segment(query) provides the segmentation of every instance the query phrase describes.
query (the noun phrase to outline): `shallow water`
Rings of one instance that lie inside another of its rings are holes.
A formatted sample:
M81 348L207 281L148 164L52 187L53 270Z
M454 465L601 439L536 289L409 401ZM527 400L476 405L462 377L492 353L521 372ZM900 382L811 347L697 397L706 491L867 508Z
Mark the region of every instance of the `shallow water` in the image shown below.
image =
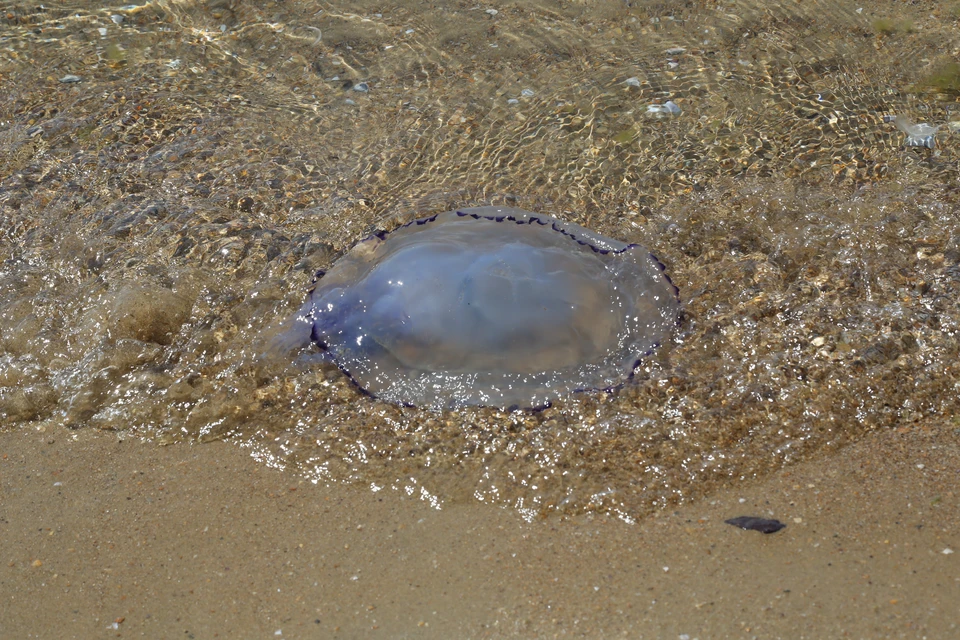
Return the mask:
M496 8L463 3L237 3L159 2L102 9L98 3L4 3L0 12L0 204L4 221L0 237L0 412L3 429L69 427L117 430L161 442L229 439L265 461L322 482L356 482L418 496L434 504L474 499L510 505L526 515L601 510L629 519L859 439L869 431L953 418L960 403L960 224L954 120L960 82L943 54L960 44L955 15L940 6L814 2L501 3ZM578 396L536 413L475 409L441 413L389 405L364 396L335 368L266 363L258 357L281 321L302 305L314 271L328 266L369 233L443 210L499 203L545 213L651 249L665 263L684 300L684 318L674 341L641 365L632 384L617 393ZM941 125L934 148L909 147L890 117L903 114L918 123ZM681 113L648 110L670 100Z

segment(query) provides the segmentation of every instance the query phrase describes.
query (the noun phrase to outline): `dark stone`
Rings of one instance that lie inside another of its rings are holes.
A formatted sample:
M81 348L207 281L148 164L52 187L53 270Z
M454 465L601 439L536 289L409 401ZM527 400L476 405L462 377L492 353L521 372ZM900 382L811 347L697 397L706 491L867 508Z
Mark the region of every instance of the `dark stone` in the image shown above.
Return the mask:
M254 199L248 196L244 196L246 197L239 198L236 204L236 208L242 212L248 213L252 212L255 204Z
M774 519L767 519L750 516L741 516L725 520L725 523L747 530L759 531L765 534L769 534L777 532L786 527L786 524Z

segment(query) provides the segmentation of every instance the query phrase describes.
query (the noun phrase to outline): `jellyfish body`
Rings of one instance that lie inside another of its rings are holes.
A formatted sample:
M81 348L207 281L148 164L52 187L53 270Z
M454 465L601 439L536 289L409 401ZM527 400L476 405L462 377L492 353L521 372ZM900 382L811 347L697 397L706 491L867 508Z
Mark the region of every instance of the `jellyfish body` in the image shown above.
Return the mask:
M907 117L902 115L899 115L894 118L894 123L897 128L906 134L904 145L908 147L920 147L932 149L935 148L935 135L941 126L934 126L924 123L915 123Z
M294 329L286 335L287 347L312 341L367 393L396 403L440 409L471 405L532 408L545 406L559 396L580 391L615 388L630 376L639 360L669 338L678 321L678 293L657 259L639 245L622 243L550 217L510 208L484 207L453 211L414 221L388 234L376 234L359 243L324 274L292 321Z

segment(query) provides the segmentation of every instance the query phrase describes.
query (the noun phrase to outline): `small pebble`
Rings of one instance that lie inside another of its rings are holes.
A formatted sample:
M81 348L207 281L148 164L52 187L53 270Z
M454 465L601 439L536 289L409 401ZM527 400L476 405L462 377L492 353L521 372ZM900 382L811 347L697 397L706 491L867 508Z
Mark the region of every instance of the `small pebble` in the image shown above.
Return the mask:
M344 102L348 105L356 105L356 102L351 99L347 98Z
M783 523L774 519L766 519L749 516L741 516L723 521L726 523L747 530L759 531L765 534L774 533L781 530L787 526Z
M362 92L369 92L369 86L365 83L358 83L352 86L353 91Z
M221 24L219 28L219 30L223 33L225 33L227 29L227 27L225 24Z
M521 96L526 97L531 97L535 95L534 91L530 89L523 89L521 92Z
M624 81L624 84L634 87L640 87L641 85L639 78L635 77L631 77Z
M685 53L686 49L682 47L674 47L666 50L665 53L668 55L679 55Z
M76 83L81 82L82 78L79 76L70 74L72 75L67 75L59 79L59 82L64 83Z
M411 28L412 29L407 29L404 33L409 35L415 32L415 30Z
M114 14L110 16L110 18L114 23L119 25L123 22L124 18L122 15L116 14Z
M106 37L108 31L106 27L101 27L97 29L101 37Z
M943 555L949 555L954 553L954 551L953 550L949 548L945 548L942 552Z
M509 99L507 101L508 104L518 104L520 100L513 98Z
M485 12L490 15L493 16L495 16L499 14L498 10L494 9L487 9Z

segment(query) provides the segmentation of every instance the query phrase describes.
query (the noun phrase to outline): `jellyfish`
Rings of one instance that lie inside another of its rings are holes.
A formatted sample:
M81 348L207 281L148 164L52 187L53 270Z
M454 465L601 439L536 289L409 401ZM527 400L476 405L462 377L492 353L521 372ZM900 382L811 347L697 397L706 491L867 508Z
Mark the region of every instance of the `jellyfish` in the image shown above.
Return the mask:
M379 232L358 243L317 280L306 301L291 319L275 344L285 351L313 349L321 358L334 363L367 394L392 402L441 410L473 405L515 409L540 408L563 396L595 390L613 390L629 379L642 359L669 340L679 320L679 294L660 261L641 245L618 241L546 215L505 207L479 207L455 210L416 220L389 233Z

